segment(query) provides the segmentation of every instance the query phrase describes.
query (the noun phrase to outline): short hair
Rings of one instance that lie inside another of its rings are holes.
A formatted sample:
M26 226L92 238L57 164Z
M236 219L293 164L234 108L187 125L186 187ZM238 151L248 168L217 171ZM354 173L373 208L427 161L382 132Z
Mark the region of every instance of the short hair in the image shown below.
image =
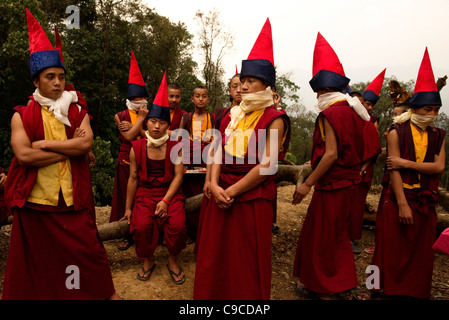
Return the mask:
M359 92L352 92L348 94L352 97L361 97L363 98L362 94Z
M167 85L167 89L170 90L170 89L177 90L181 90L181 88L179 84L175 83L170 83Z
M201 89L206 90L209 95L208 89L204 86L200 85L196 86L192 91L192 97L194 93L196 91L194 90Z

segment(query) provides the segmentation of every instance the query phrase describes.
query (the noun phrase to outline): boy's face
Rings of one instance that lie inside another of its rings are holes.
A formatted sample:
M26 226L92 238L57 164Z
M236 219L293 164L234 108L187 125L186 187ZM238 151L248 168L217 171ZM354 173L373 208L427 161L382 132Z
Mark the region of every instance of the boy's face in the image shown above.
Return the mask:
M61 97L65 87L65 73L64 69L57 67L52 67L45 69L40 73L38 78L33 80L35 87L38 88L41 95L47 98L55 100L59 99Z
M169 106L171 110L179 106L181 99L181 90L179 89L168 89L168 92Z
M371 112L374 106L370 101L366 100L364 100L363 104L367 111L370 112Z
M267 84L266 86L263 81L257 78L248 76L245 76L240 78L241 82L241 86L242 94L253 93L254 93L265 90L267 88Z
M205 108L209 102L209 98L207 89L198 88L194 90L191 100L195 107L200 108Z
M241 94L241 85L240 78L237 76L235 76L231 81L229 91L229 93L235 103L238 104L240 103L242 99Z

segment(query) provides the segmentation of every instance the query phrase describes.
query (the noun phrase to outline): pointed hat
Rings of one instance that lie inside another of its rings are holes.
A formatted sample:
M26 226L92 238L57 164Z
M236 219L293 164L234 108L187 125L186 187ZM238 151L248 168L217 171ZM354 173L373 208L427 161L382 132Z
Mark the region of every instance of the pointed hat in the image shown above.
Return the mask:
M42 27L28 9L26 9L26 14L28 30L29 40L30 59L29 61L31 76L34 78L44 69L52 67L59 67L66 70L64 64L61 60L59 53L59 50L55 50Z
M363 96L364 100L368 100L369 101L374 105L378 102L380 94L384 80L386 71L386 67L368 86L363 93Z
M56 48L59 52L60 59L63 64L64 62L63 58L62 45L62 41L56 25L54 26L55 34L55 40L56 38L55 45L55 50Z
M322 35L318 31L314 52L312 73L313 77L309 82L312 88L315 92L322 88L334 88L339 90L343 90L348 86L350 79L345 76L343 67L338 57L333 49Z
M158 91L151 107L148 113L146 118L158 118L167 121L170 125L171 121L170 116L170 112L168 96L167 82L166 77L166 72L165 72Z
M274 64L272 32L269 17L267 19L247 59L242 61L241 77L246 76L255 77L267 82L268 82L271 87L275 87L276 78Z
M416 83L414 93L410 101L410 105L417 107L428 105L442 105L440 94L436 85L432 67L428 51L426 47L425 51L418 74Z
M149 93L138 65L134 52L132 50L131 54L130 69L129 74L128 87L127 91L128 99L132 99L138 97L149 97Z

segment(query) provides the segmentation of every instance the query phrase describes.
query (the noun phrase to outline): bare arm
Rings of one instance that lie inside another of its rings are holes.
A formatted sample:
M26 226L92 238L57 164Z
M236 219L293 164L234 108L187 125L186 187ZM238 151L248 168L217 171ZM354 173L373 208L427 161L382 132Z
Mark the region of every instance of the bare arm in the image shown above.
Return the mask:
M137 165L134 150L132 147L129 155L130 163L130 175L128 179L127 188L126 199L126 203L124 216L119 220L122 221L127 220L130 225L132 211L134 200L135 195L137 190L138 177L137 170Z
M173 198L182 184L184 171L184 166L182 162L178 163L180 164L175 164L174 173L174 177L163 199L170 203ZM169 205L161 200L157 205L155 214L162 218L166 216ZM181 157L181 150L178 155Z
M148 113L148 109L145 107L141 107L138 113L138 117L135 124L133 126L131 123L131 128L129 129L125 129L125 128L120 121L117 114L114 118L116 124L119 129L120 134L128 141L132 141L136 139L139 134L143 136L144 131L142 129L142 125L145 120L146 116Z
M330 169L338 158L338 150L337 141L334 130L326 118L324 116L324 124L326 136L325 145L325 152L319 163L315 169L302 185L297 188L293 196L292 204L299 204L310 191L311 187Z
M41 167L56 163L65 160L69 157L60 153L38 149L31 148L31 143L28 137L24 128L22 120L19 114L15 113L12 118L11 123L11 145L15 155L20 165L25 166Z
M403 159L399 156L395 156L389 155L386 162L388 170L407 169L415 170L423 174L442 174L445 169L445 140L444 138L440 151L439 155L435 155L434 162L417 162Z
M399 219L401 223L408 224L413 224L413 214L409 206L406 198L404 193L403 184L402 178L398 170L391 170L390 172L391 186L396 198L399 209ZM396 130L392 130L388 136L388 154L392 156L398 157L400 156L399 141L398 136Z
M264 156L262 162L254 167L239 181L226 189L226 193L232 198L233 198L263 183L270 175L268 173L270 168L274 169L278 162L278 155L281 147L284 130L284 122L281 118L277 118L269 125L267 132L267 140L266 140ZM278 134L276 141L271 141L271 132L276 130ZM271 150L271 143L277 143L277 147L275 150ZM262 171L264 168L266 172Z
M77 156L88 153L91 149L93 144L93 133L90 124L90 118L86 115L83 120L79 128L80 128L83 133L82 135L76 135L71 139L66 140L62 141L56 140L44 140L36 141L32 143L32 147L38 149L55 152L69 156L67 157Z

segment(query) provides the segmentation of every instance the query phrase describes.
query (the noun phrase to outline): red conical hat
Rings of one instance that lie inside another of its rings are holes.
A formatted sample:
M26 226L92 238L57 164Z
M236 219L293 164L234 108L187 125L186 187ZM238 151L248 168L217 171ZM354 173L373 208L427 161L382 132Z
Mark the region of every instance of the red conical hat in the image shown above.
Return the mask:
M262 59L270 61L274 67L273 43L272 38L272 33L271 26L269 18L267 19L247 59L249 60L254 59Z
M132 51L131 55L130 68L129 75L129 79L128 83L131 84L135 84L141 86L145 86L145 83L137 62L134 52Z
M44 51L50 51L54 49L45 32L42 27L39 23L26 7L26 15L28 28L29 38L29 44L30 56L35 52Z
M329 44L325 38L318 32L314 51L313 64L313 77L317 73L322 70L326 70L331 71L340 75L345 76L345 73L342 65L337 55L333 49Z
M63 56L62 47L62 43L56 24L54 28L55 30L55 36L56 40L55 45L55 50L56 48L59 52L59 55L62 62L64 63Z
M159 89L153 102L153 103L162 107L169 107L168 94L167 83L166 76L166 72L165 70L163 78L160 85Z
M366 91L370 90L375 94L378 96L379 96L381 91L385 76L386 71L386 67L368 86L365 90Z
M238 74L238 69L236 64L235 67L235 74Z
M426 47L425 51L418 74L416 83L414 93L421 92L427 92L438 91L435 81L435 79L430 59L427 47Z

